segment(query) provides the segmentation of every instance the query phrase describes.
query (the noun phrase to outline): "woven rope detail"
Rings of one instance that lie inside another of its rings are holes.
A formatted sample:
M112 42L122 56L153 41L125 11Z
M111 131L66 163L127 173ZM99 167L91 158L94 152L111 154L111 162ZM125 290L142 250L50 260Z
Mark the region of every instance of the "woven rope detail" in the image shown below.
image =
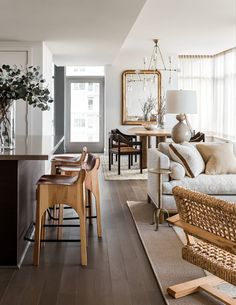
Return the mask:
M232 241L236 243L236 205L232 203L207 195L185 189L181 187L174 187L173 192L175 198L178 211L182 220L187 223L198 227L204 230L214 234Z
M186 245L182 250L182 257L189 262L202 268L207 270L211 273L236 286L236 256L228 252L210 244L208 244L202 241L198 241L198 242L192 245Z

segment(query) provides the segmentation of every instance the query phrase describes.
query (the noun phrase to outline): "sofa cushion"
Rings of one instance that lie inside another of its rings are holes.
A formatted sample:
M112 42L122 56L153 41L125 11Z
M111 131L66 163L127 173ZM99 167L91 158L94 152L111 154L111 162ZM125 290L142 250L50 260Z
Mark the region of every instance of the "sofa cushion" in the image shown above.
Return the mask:
M211 195L222 195L220 194L229 195L236 195L236 175L232 174L226 175L210 175L202 174L197 177L193 179L185 176L182 180L172 180L168 182L163 182L163 194L172 194L173 187L178 186L182 186L189 189Z
M169 150L172 160L180 163L185 169L186 173L189 177L193 178L197 176L204 171L205 167L205 164L203 159L201 155L196 148L192 145L188 143L177 144L172 142L169 146Z
M169 147L170 143L166 142L160 142L158 145L158 150L169 157L170 159L171 157L169 151Z
M170 171L171 171L170 175L171 179L176 180L180 180L184 178L185 176L185 168L179 163L174 161L170 161Z
M202 144L197 144L196 146L203 158L206 163L205 173L209 175L222 174L232 174L236 173L236 157L234 156L233 149L233 144L231 143L204 143Z

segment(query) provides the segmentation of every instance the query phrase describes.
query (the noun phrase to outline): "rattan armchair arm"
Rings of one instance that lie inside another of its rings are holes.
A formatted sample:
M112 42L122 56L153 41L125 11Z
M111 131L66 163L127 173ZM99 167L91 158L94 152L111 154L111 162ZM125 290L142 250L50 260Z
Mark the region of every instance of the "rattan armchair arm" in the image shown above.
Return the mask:
M180 219L179 214L176 215L171 217L167 219L167 222L171 224L181 228L188 234L198 238L204 241L212 244L224 249L229 252L235 255L236 255L236 243L225 238L218 236L215 234L208 232L203 229L197 227L184 222Z

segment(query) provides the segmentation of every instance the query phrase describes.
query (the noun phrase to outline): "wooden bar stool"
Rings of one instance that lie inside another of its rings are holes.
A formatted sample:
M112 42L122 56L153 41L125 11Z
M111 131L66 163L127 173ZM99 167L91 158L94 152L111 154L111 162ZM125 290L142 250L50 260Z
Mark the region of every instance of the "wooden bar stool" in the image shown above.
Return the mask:
M95 200L96 209L97 227L97 233L99 238L103 237L102 236L101 214L100 207L100 196L99 185L98 172L100 164L100 158L95 156L90 153L88 153L86 160L82 166L86 171L85 184L85 188L87 191L87 199L88 213L88 217L90 221L91 224L93 218L96 216L92 216L92 195L94 196ZM73 176L78 174L78 171L82 170L81 169L81 167L76 167L71 165L67 165L69 166L63 166L59 167L59 169L63 174ZM60 216L59 223L62 224L62 220L61 217L62 213L60 210L59 214ZM61 227L57 228L60 232L61 228ZM58 235L61 237L61 234Z
M51 174L53 175L58 174L57 170L59 166L66 165L74 165L79 166L83 163L86 158L87 154L87 146L83 147L82 153L74 156L70 156L60 155L54 156L51 160ZM59 217L57 214L57 205L54 205L53 209L52 218L54 219ZM57 221L53 220L54 223L57 223L55 222ZM50 216L52 215L50 214L49 214Z
M52 207L56 204L62 205L66 203L74 209L78 215L80 219L80 230L81 252L81 264L85 266L87 265L86 231L86 210L84 196L84 183L86 172L82 169L74 176L52 175L45 175L40 178L37 184L37 196L36 219L35 237L34 252L34 256L33 261L35 266L39 265L40 253L40 245L42 230L42 219L45 212L48 208Z

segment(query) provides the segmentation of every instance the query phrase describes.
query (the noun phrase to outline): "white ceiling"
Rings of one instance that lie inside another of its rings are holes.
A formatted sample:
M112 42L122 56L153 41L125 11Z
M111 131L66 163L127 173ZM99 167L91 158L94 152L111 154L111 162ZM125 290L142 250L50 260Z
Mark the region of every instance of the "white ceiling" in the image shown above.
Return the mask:
M132 29L127 37L122 49L123 51L130 52L137 50L145 52L149 46L149 48L153 47L152 38L159 38L161 49L169 53L188 54L214 54L223 50L236 46L236 0L148 0L144 6Z
M67 63L88 64L109 64L113 61L135 21L146 0L19 0L0 0L0 40L16 41L45 41L55 56L56 63L61 64Z
M142 52L152 47L152 38L159 38L161 47L165 51L169 53L208 54L216 53L225 49L235 46L236 34L236 0L146 0L108 0L4 0L0 0L0 40L16 41L45 41L53 53L56 64L71 64L98 65L111 64L121 49L128 52Z

